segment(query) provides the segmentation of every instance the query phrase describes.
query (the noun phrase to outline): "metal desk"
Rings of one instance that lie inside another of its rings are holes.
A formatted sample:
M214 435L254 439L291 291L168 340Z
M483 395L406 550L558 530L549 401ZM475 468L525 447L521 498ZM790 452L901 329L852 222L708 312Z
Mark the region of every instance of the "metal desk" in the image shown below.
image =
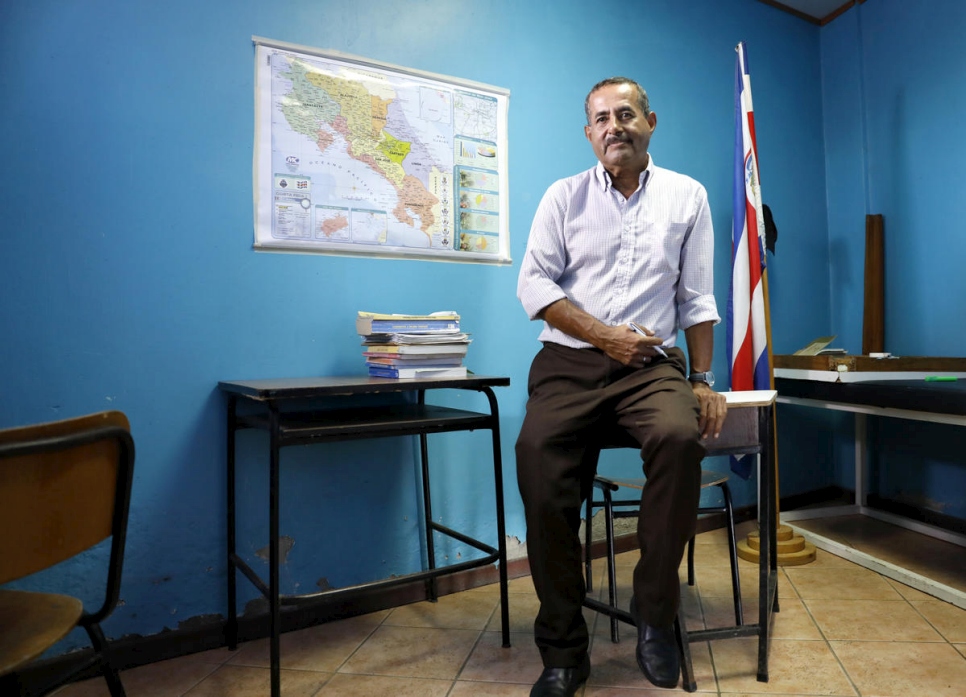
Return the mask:
M238 636L236 571L240 571L269 601L270 625L271 697L280 696L280 665L279 646L281 605L304 600L305 596L279 596L279 450L285 446L392 436L419 436L423 507L421 513L429 568L407 575L311 595L344 601L360 593L425 580L429 599L435 599L437 577L498 562L502 617L502 636L504 648L510 646L502 468L498 406L492 387L509 385L509 377L470 376L462 378L422 379L388 379L364 377L337 377L219 382L219 387L227 396L227 511L228 609L225 638L230 649L236 648ZM427 441L427 434L480 429L491 430L496 502L497 534L496 548L433 521ZM267 585L236 552L235 459L236 431L249 428L267 430L270 438L269 485L269 579ZM490 413L481 413L425 404L426 391L443 389L475 390L487 395ZM478 559L437 567L434 549L434 532L453 538L486 553ZM314 403L327 398L363 398L366 406L348 406L344 408L320 408ZM402 404L386 404L385 395L415 394L415 400Z

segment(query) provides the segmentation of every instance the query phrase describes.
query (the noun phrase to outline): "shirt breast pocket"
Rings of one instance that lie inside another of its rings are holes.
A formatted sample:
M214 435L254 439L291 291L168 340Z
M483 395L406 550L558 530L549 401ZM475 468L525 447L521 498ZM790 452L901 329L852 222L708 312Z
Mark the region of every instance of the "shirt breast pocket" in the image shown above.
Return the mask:
M690 227L688 222L671 222L655 223L652 228L656 232L649 237L652 244L648 244L648 252L652 260L661 271L675 275L680 274L682 249L687 237Z

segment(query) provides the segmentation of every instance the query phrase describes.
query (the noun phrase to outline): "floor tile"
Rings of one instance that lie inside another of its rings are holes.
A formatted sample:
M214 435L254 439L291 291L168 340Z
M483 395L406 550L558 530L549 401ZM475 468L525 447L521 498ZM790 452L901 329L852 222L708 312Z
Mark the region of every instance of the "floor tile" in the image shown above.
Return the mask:
M887 581L901 596L907 600L923 600L921 601L935 600L935 597L897 581L893 579L887 578Z
M617 687L588 685L584 687L583 697L656 697L665 696L669 694L675 694L674 691L655 687L642 678L643 684L638 687ZM674 689L680 693L681 688L679 687ZM701 691L697 692L700 696Z
M539 600L535 594L518 594L509 595L509 609L510 631L528 633L532 636L533 624L539 609ZM485 628L488 631L502 631L502 619L499 607L495 610Z
M780 601L780 612L773 614L771 634L772 638L806 640L822 640L822 635L802 601L797 598L784 597ZM710 598L701 600L707 626L711 628L734 626L734 611L731 598ZM758 614L757 603L744 603L744 619L746 624L757 624Z
M805 601L819 599L835 599L898 600L902 597L883 577L872 571L859 567L855 569L833 568L820 568L812 569L807 566L786 568L784 571L798 595Z
M528 684L486 683L463 681L454 682L453 688L448 697L529 697L532 685Z
M826 639L832 640L883 641L908 641L929 642L942 641L942 637L920 615L907 601L847 600L808 600L806 604Z
M402 678L362 675L336 674L322 688L314 697L371 697L375 695L384 695L388 697L446 697L452 685L450 680L435 680L416 678Z
M733 593L733 582L729 566L713 566L695 569L696 585L703 597L730 597ZM753 601L759 596L759 569L757 564L739 559L739 581L742 598L749 602ZM789 597L797 595L781 567L777 572L779 597Z
M263 697L270 693L270 671L266 668L259 668L226 664L219 667L210 675L193 688L184 694L184 697ZM313 697L332 674L325 673L282 669L280 677L281 692L287 697Z
M454 680L467 657L480 637L480 632L468 630L380 626L340 668L338 672L345 673Z
M945 602L937 600L930 600L926 601L911 601L911 606L917 610L948 642L966 642L966 610Z
M508 593L527 593L531 594L535 592L531 575L527 575L508 580Z
M460 681L475 683L497 682L532 685L542 673L543 666L539 651L534 643L532 633L511 633L511 648L502 647L502 638L499 632L484 632L465 664L458 677Z
M194 653L181 657L184 661L194 661L206 663L223 664L236 655L236 652L223 646L219 648Z
M436 602L424 601L395 608L384 621L384 625L396 626L427 627L459 629L483 629L499 607L499 595L495 597L483 594L455 593L440 597ZM499 626L500 614L497 610L495 619Z
M280 661L282 669L311 670L335 672L352 653L374 632L384 615L367 615L324 624L305 629L282 634L280 638ZM266 638L240 645L236 655L228 660L228 665L259 667L270 667L270 641Z
M755 694L768 693L802 695L829 695L854 697L856 692L829 646L824 641L802 641L775 639L770 642L767 683L757 681L758 642L756 638L741 638L710 642L719 689L722 693Z
M696 570L709 567L721 567L730 568L730 562L729 549L726 542L720 543L706 543L704 544L696 543L694 555L694 565ZM685 557L682 563L686 567L687 561L687 557L685 552Z
M962 697L966 683L966 659L948 643L862 642L831 642L832 649L839 658L862 695L874 695L878 697L906 697L921 695L931 697Z
M128 697L179 697L195 686L220 667L216 664L207 663L179 658L150 664L122 672L121 680ZM58 697L109 697L110 693L106 681L101 676L67 686L57 693Z

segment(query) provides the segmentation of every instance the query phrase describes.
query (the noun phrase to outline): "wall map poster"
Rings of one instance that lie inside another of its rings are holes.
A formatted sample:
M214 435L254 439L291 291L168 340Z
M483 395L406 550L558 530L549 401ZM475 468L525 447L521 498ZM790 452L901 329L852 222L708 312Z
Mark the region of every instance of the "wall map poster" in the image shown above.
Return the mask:
M427 258L454 261L509 263L507 152L508 90L339 54L255 38L256 133L254 153L255 249Z

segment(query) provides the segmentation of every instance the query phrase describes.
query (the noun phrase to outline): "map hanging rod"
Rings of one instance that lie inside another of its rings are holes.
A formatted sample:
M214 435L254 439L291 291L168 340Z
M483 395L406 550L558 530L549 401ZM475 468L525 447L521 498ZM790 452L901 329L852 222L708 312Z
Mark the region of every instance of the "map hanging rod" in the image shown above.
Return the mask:
M511 94L509 89L467 79L420 70L329 49L323 49L270 39L253 35L252 40L254 46L260 45L281 50L304 53L324 58L333 57L376 68L387 69L423 78L453 82L467 87L491 91L507 97Z

